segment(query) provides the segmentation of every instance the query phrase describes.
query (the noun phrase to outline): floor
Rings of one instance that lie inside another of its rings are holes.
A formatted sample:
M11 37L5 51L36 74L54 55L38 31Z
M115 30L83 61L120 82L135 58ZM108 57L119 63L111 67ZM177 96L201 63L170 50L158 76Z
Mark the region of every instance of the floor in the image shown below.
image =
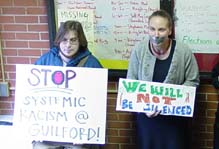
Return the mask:
M32 149L32 145L31 140L28 140L28 137L25 137L24 134L21 129L18 129L13 126L12 120L12 116L4 115L0 115L0 148L5 149L14 149L18 148L19 149Z

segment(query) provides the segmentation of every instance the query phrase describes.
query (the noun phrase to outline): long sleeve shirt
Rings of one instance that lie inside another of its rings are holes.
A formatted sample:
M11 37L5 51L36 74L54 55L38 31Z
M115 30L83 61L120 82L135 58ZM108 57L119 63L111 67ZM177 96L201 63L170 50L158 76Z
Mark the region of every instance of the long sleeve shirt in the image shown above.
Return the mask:
M176 46L174 52L171 64L167 75L163 83L167 83L174 84L192 86L198 86L200 81L199 78L199 71L197 63L195 58L189 47L184 44L176 42ZM152 81L156 59L156 57L150 52L149 47L149 40L145 39L133 48L129 62L128 70L127 74L127 78L132 79L147 81Z

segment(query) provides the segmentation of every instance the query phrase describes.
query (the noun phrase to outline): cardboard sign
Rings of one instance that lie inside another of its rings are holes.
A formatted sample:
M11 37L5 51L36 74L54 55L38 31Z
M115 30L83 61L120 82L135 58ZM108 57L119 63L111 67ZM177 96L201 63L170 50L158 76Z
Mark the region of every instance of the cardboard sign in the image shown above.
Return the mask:
M120 78L119 82L119 86L117 99L117 103L116 110L120 111L139 112L145 112L161 111L161 113L159 114L166 115L173 115L178 116L191 117L193 116L195 99L196 92L196 88L194 87L179 85L151 82L143 81L127 79L122 79Z
M54 66L23 65L16 65L16 85L15 102L14 125L18 128L23 128L26 134L34 140L44 140L58 142L82 143L97 144L105 144L106 110L107 88L108 73L107 69L97 68L62 67Z

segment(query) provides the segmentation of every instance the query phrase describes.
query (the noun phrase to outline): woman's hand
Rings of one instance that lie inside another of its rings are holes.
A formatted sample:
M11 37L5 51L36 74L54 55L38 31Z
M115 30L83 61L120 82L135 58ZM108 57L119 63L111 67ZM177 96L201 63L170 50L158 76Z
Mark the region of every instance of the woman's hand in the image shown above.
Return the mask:
M155 117L161 113L161 110L156 111L158 110L150 112L145 113L146 116L150 118L151 118Z

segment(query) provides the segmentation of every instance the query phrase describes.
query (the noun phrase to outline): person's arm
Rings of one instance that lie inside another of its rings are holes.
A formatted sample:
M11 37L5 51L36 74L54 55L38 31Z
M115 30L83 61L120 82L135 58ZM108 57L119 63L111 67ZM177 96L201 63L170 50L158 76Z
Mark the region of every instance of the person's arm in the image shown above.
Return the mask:
M47 53L46 53L42 55L35 61L35 63L33 64L38 65L48 65L47 62L49 58L49 54Z
M197 62L194 55L193 54L190 50L188 50L186 56L187 57L185 63L186 63L185 66L185 80L183 85L192 86L198 87L196 86L198 86L200 82L199 77L199 71L198 67Z
M46 65L50 66L48 65L55 66L63 66L63 64L61 58L56 54L50 51L48 51L48 52L44 54L37 59L34 64L37 65Z
M52 63L48 60L50 60L49 57L49 53L48 55L47 53L43 55L36 60L34 64L37 65L54 65L52 64L56 62L52 62Z
M217 89L219 89L219 63L217 63L212 70L212 76L211 74L212 78L212 85Z
M138 71L139 61L135 50L133 49L131 53L131 55L129 61L128 69L126 78L132 79L136 79L137 81L138 77Z

